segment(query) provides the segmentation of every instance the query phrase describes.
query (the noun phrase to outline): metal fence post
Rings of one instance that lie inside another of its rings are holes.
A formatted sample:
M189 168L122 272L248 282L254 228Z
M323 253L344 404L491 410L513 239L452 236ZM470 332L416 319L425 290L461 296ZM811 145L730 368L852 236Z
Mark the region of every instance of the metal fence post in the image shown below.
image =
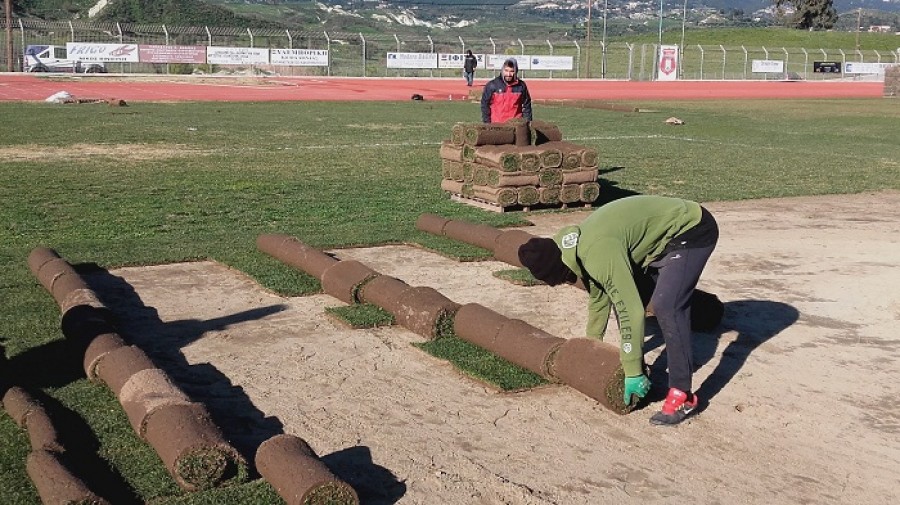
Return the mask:
M626 73L626 80L632 80L632 69L634 61L634 45L632 44L626 43L626 47L628 48L628 65Z
M362 59L363 77L367 77L366 60L366 40L360 31L359 36L362 42Z
M741 46L744 54L744 60L742 77L745 81L747 78L747 68L749 60L748 52L744 45Z
M581 54L581 50L580 46L577 41L578 40L573 40L574 43L576 47L576 79L580 79L580 72Z
M552 56L554 52L554 48L549 39L546 39L546 43L547 43L550 49L550 55ZM549 78L553 79L553 72L551 69L549 73Z
M211 33L208 27L209 26L204 26L207 36L208 41L208 45L210 46L214 45L212 43L212 38Z
M722 79L725 80L726 78L726 59L727 54L726 50L724 46L720 44L719 46L722 52L723 59L722 60Z
M331 77L332 71L331 73L332 64L333 58L332 60L331 45L331 39L327 32L328 31L322 31L326 39L326 49L328 53L328 64L326 68L326 75Z
M430 53L434 53L434 43L430 35L428 35L427 38L429 42ZM434 75L434 71L433 69L429 69L429 74L433 79Z
M703 81L703 69L705 58L705 52L702 46L698 44L697 46L700 52L700 57L699 76L699 80Z
M801 48L802 51L804 55L804 59L803 74L804 79L808 79L808 70L809 56L805 48Z

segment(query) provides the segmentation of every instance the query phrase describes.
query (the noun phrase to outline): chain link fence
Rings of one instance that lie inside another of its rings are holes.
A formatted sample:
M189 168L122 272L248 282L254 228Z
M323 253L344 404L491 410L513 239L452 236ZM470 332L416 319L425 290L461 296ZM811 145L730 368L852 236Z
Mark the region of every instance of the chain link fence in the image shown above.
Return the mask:
M268 73L289 76L397 77L461 77L459 69L405 69L387 68L387 52L429 53L463 53L467 50L487 54L572 56L573 70L524 70L524 77L576 79L593 78L647 81L657 78L656 56L659 49L658 44L592 41L591 46L580 40L486 39L442 38L335 32L321 32L263 29L124 24L117 23L57 22L29 19L13 19L10 27L1 19L0 41L3 48L0 70L21 71L24 48L31 44L62 45L72 42L241 47L328 50L328 66L306 67L255 65L249 68L187 64L113 63L107 65L109 72L130 73ZM900 63L900 49L885 52L819 48L754 47L715 45L688 45L680 52L679 78L691 80L754 80L791 78L812 80L857 77L836 73L817 73L812 70L815 61L875 63ZM753 60L783 60L784 72L776 75L751 71ZM494 70L476 69L476 78L493 77ZM12 62L6 55L10 40L12 49Z

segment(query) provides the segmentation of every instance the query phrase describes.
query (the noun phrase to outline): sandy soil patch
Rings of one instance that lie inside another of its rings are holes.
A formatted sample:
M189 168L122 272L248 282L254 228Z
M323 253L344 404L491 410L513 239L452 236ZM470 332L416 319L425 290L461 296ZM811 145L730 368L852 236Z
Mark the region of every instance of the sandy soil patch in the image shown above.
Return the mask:
M87 144L82 143L64 146L54 146L34 144L19 145L14 147L0 148L0 163L37 160L46 161L72 161L100 157L137 161L160 159L166 159L211 154L211 152L197 149L183 144Z
M355 486L366 504L436 504L761 503L893 503L900 499L896 468L900 467L900 340L898 336L900 259L900 191L871 194L707 204L720 223L723 236L700 285L726 301L725 322L715 334L696 334L694 345L698 367L694 387L708 403L701 413L677 428L653 427L647 422L664 395L665 361L660 337L651 328L647 344L655 387L651 404L626 416L615 415L573 389L555 385L524 392L503 393L467 377L411 345L423 338L399 327L349 331L324 315L324 308L342 303L326 295L286 299L266 291L241 273L212 262L120 269L92 279L122 317L122 332L152 355L190 395L209 404L220 426L246 452L269 436L284 431L305 438L335 472ZM335 250L340 259L356 259L414 285L432 286L459 303L477 302L563 337L581 336L586 319L584 293L574 288L520 287L492 277L491 272L510 267L494 261L459 263L412 246ZM583 219L585 211L532 215L531 233L549 235L559 227Z

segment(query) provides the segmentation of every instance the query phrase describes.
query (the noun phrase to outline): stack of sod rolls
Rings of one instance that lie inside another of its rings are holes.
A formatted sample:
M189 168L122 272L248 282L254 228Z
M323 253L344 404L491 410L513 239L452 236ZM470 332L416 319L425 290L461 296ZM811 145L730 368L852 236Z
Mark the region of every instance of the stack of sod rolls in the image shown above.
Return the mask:
M450 139L443 142L440 149L442 168L442 190L465 198L482 201L503 208L512 207L551 206L593 202L599 197L600 187L598 181L598 154L596 150L563 140L561 132L555 124L544 121L527 122L519 118L503 123L458 123L452 127Z
M900 97L900 65L895 65L885 69L884 92L884 97Z

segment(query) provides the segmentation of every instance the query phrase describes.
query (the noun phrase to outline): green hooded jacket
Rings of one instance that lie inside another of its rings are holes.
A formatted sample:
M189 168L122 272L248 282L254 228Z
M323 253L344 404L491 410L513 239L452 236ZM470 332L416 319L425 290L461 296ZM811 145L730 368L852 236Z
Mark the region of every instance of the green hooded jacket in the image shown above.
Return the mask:
M613 201L599 208L579 225L565 227L554 236L554 240L562 252L563 262L585 282L589 292L587 336L602 339L608 323L611 308L615 307L621 338L620 357L626 377L642 375L645 310L634 279L635 268L645 270L663 251L670 240L697 225L702 217L699 203L675 198L646 195L638 195Z

